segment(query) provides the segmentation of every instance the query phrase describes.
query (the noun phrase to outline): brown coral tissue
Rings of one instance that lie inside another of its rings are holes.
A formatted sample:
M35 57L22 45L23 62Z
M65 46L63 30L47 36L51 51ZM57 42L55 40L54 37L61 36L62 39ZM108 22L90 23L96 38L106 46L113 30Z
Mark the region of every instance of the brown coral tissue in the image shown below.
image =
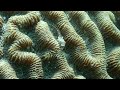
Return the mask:
M0 11L0 79L119 79L120 77L120 28L120 11Z

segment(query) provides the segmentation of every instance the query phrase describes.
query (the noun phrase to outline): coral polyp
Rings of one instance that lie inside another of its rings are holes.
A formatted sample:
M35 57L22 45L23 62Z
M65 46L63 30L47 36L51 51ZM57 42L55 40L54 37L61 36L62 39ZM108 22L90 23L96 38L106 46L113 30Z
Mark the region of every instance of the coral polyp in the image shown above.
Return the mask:
M120 78L120 63L119 65L120 59L120 32L119 27L120 29L119 23L120 11L0 11L0 79L115 79Z

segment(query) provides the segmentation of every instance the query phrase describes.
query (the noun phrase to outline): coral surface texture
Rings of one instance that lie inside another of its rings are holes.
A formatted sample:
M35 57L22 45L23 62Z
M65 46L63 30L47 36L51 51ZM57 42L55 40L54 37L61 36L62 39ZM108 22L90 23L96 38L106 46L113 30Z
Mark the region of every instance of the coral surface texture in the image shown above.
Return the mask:
M0 79L119 79L120 77L120 11L0 11Z

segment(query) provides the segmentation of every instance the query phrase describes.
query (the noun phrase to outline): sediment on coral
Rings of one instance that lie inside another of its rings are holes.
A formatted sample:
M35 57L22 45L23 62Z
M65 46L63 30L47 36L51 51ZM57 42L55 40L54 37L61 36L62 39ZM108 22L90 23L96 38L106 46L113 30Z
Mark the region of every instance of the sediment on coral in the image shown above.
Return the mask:
M120 11L0 11L0 79L111 79L115 79L120 78L119 71L119 60L120 52L119 54L120 48L119 46L120 42L120 29L119 31L120 25L119 21L120 15Z

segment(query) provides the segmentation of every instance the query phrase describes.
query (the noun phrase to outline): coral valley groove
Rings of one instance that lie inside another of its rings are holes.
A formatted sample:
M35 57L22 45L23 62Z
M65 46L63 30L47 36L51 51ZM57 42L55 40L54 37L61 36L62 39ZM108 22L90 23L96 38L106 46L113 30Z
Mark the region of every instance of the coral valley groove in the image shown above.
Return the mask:
M119 75L120 69L120 32L119 27L120 29L120 11L1 11L0 14L0 59L1 57L0 64L0 79L115 79L120 78L120 73Z

